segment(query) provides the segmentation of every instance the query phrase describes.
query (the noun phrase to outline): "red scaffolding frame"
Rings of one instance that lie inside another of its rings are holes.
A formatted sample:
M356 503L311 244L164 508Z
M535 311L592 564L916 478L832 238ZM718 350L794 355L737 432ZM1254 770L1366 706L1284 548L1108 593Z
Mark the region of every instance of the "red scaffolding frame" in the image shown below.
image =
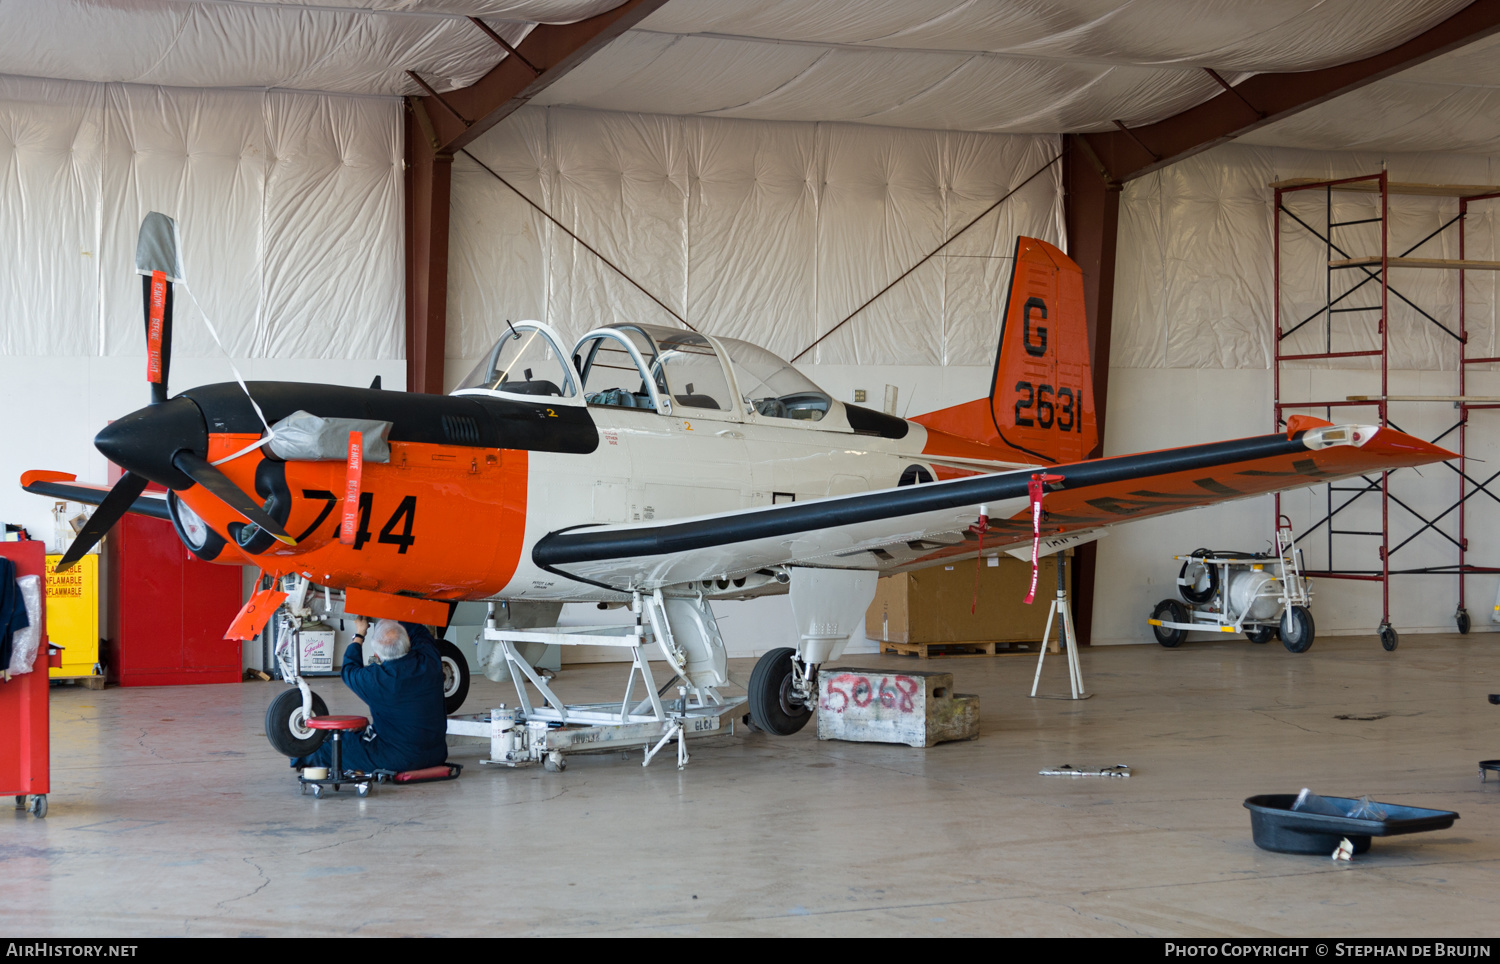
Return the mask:
M1377 631L1386 650L1395 649L1399 637L1390 617L1390 580L1393 575L1456 575L1458 583L1457 629L1466 634L1471 626L1466 604L1466 575L1500 572L1500 568L1472 565L1468 559L1466 501L1481 492L1500 503L1500 497L1487 487L1500 477L1500 471L1479 482L1469 475L1468 420L1473 411L1500 408L1500 398L1478 398L1467 395L1468 366L1500 362L1500 357L1468 357L1466 271L1500 269L1500 262L1468 260L1466 224L1470 203L1500 198L1500 187L1392 183L1384 170L1377 174L1327 180L1299 179L1274 183L1275 201L1274 229L1273 378L1274 427L1283 428L1288 410L1322 409L1331 420L1334 408L1374 409L1381 426L1391 425L1389 405L1393 402L1448 402L1457 409L1458 421L1432 441L1457 433L1459 458L1447 464L1458 476L1458 499L1431 519L1391 493L1388 472L1376 479L1361 476L1364 485L1325 485L1326 513L1296 537L1298 544L1321 528L1327 540L1328 569L1306 572L1309 576L1381 582L1382 614ZM1458 342L1457 394L1449 396L1391 395L1389 387L1390 306L1392 294ZM1380 392L1375 396L1357 395L1336 399L1285 399L1282 395L1282 363L1358 357L1379 358ZM1288 219L1324 243L1324 305L1289 328L1282 328L1282 228ZM1390 196L1398 194L1456 198L1458 213L1395 257L1390 254ZM1389 283L1391 268L1458 270L1458 330L1450 328ZM1391 556L1427 531L1442 535L1457 548L1457 564L1392 569ZM1377 314L1378 349L1335 350L1332 318L1338 313ZM1339 568L1335 564L1335 537L1379 537L1380 570ZM1363 497L1379 492L1381 530L1339 530L1335 517ZM1332 195L1337 191L1377 193L1378 216L1335 221ZM1380 254L1361 257L1343 249L1335 239L1337 230L1364 224L1379 224ZM1320 190L1324 193L1324 223L1321 231L1284 205L1288 194ZM1283 340L1321 317L1325 332L1323 352L1282 353ZM1412 253L1457 224L1459 259L1413 257ZM1391 541L1390 506L1393 501L1422 523L1417 531L1393 547ZM1379 304L1342 304L1346 299L1372 282L1379 286ZM1359 271L1365 277L1335 295L1333 278L1340 271ZM1444 532L1437 524L1456 511L1457 536ZM1274 496L1275 519L1282 517L1282 498Z

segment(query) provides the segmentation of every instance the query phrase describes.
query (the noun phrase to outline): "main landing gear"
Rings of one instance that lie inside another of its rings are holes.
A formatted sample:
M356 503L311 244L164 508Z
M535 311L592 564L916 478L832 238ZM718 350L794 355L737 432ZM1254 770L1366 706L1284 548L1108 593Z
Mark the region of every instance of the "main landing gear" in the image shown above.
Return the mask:
M753 670L748 687L750 720L756 728L776 736L788 736L800 731L811 717L815 705L817 668L803 663L794 648L784 647L769 651L760 658Z
M465 702L469 690L471 672L464 655L457 645L445 639L439 639L436 643L443 672L444 682L444 715L451 715L457 712Z
M865 612L874 596L877 572L794 567L790 569L791 603L800 633L799 646L774 649L764 654L754 667L748 687L749 721L755 728L776 736L789 736L801 730L813 716L818 698L818 666L841 655L852 633L862 625Z

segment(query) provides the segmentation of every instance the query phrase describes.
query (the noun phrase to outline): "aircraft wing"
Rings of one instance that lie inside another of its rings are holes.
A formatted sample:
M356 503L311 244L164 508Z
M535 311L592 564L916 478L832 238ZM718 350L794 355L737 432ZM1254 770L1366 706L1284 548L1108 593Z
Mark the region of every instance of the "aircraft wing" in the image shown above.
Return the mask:
M710 579L732 579L777 565L893 571L973 556L979 549L979 536L972 531L982 506L987 506L989 521L983 548L1003 549L1031 543L1028 483L1034 471L1063 476L1045 495L1043 536L1083 532L1146 517L1455 457L1454 453L1386 427L1325 425L1307 430L978 476L683 519L571 528L547 534L533 547L533 562L557 575L618 590L652 589Z
M22 488L31 493L97 506L101 504L110 491L110 486L77 482L74 475L62 472L37 470L24 473L21 480ZM170 521L170 517L165 494L158 492L146 492L136 498L128 511Z

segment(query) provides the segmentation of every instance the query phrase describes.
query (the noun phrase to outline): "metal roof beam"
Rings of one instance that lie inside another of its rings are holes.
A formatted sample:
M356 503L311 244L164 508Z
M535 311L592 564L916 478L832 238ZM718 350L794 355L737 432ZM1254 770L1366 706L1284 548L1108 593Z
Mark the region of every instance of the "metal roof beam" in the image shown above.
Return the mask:
M1458 13L1408 41L1382 53L1356 61L1315 71L1257 74L1205 102L1159 122L1128 129L1116 122L1120 130L1080 135L1113 181L1122 182L1137 178L1212 147L1496 33L1500 28L1500 0L1477 0Z
M449 92L409 98L413 110L423 116L423 128L431 128L431 148L437 153L450 155L472 142L499 122L661 6L667 0L627 0L610 11L570 24L538 24L511 53L507 43L507 56L473 85Z

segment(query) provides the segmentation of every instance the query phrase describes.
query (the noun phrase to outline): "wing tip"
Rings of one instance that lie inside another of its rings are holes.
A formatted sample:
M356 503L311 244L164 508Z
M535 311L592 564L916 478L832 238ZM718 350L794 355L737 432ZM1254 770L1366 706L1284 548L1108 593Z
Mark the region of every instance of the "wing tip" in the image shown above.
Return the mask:
M1418 465L1461 458L1459 454L1436 444L1387 426L1381 426L1370 441L1381 443L1388 451L1405 453L1409 465Z
M30 486L38 482L75 482L77 478L76 474L52 470L27 470L21 475L20 482L22 488L29 490Z

